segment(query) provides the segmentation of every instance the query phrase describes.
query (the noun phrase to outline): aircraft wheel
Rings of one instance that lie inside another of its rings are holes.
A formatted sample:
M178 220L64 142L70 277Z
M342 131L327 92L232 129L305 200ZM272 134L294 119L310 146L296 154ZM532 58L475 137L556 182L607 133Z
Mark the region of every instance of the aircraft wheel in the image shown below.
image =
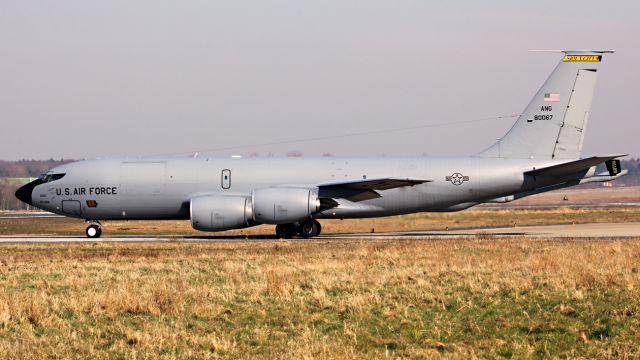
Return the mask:
M317 236L319 234L320 230L319 222L318 222L314 220L307 220L303 222L300 225L298 230L300 235L304 238L309 238Z
M296 233L296 229L294 224L278 224L275 229L277 238L289 239L292 238L295 234Z
M101 235L102 231L100 226L96 224L90 224L86 229L86 236L89 238L99 238Z
M316 236L320 235L322 228L321 224L316 220L314 220L314 223L316 223L318 230L317 228L317 232Z

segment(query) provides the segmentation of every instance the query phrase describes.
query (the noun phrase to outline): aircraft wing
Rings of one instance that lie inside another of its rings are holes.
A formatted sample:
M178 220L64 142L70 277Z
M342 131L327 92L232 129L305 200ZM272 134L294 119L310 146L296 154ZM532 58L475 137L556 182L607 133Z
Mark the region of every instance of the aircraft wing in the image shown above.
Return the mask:
M377 190L387 190L391 189L418 185L424 183L433 181L433 180L401 178L380 178L376 179L360 180L353 181L330 183L318 185L320 198L342 198L356 202L381 197Z
M525 175L536 176L561 176L570 175L585 170L587 170L591 167L606 162L609 169L610 164L608 163L612 160L627 155L611 155L609 156L596 156L551 166L532 170L524 172ZM617 171L609 170L614 175L620 172L619 161L617 160Z

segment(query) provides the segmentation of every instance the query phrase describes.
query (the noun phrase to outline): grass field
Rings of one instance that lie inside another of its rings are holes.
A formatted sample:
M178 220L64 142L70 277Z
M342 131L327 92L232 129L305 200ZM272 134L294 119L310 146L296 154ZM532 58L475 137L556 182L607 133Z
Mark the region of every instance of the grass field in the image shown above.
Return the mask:
M19 245L0 245L0 358L383 358L639 358L640 350L640 239L607 239L497 238L485 234L466 239L336 241L332 240L204 242L120 243L98 241L75 244ZM324 233L370 232L571 223L640 221L640 207L594 208L520 209L476 209L456 213L418 214L378 219L322 221ZM0 234L37 234L83 235L85 224L77 219L47 218L39 219L0 220ZM136 234L209 235L192 230L188 221L114 221L105 223L105 236ZM272 234L273 227L263 226L223 234Z
M473 209L451 213L424 213L373 219L321 220L324 234L331 233L375 232L421 230L441 230L450 229L534 225L545 224L563 224L599 222L640 222L640 207L594 207L590 208L515 209ZM108 221L103 223L104 232L102 236L121 235L220 235L257 234L274 235L274 226L259 226L251 228L217 233L204 233L192 229L189 221ZM72 235L83 236L86 225L82 220L65 218L42 218L38 219L0 219L0 235Z
M0 247L0 357L5 358L256 358L369 358L376 357L443 358L543 358L547 357L636 358L640 355L640 240L496 239L483 237L476 239L337 241L268 241L217 243L172 242L145 244L94 243L50 245L4 245Z

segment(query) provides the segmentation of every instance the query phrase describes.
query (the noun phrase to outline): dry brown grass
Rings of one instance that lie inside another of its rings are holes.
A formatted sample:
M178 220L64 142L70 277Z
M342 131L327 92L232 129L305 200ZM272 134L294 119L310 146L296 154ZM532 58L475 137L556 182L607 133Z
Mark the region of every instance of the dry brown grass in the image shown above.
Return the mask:
M49 245L5 245L0 248L0 355L4 358L217 358L360 358L383 357L437 358L508 357L589 357L610 358L639 357L640 296L640 240L498 239L488 236L474 239L331 241L265 241L218 243L196 243L182 242L139 244L102 243Z

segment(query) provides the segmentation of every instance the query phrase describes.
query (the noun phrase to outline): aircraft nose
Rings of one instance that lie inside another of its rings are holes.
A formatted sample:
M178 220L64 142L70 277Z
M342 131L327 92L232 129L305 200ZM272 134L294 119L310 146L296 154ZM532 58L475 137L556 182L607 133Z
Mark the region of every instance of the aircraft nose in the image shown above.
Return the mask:
M15 193L16 198L17 198L21 201L30 205L34 205L32 203L32 195L34 187L40 184L39 183L36 179L36 181L31 182L19 188Z

